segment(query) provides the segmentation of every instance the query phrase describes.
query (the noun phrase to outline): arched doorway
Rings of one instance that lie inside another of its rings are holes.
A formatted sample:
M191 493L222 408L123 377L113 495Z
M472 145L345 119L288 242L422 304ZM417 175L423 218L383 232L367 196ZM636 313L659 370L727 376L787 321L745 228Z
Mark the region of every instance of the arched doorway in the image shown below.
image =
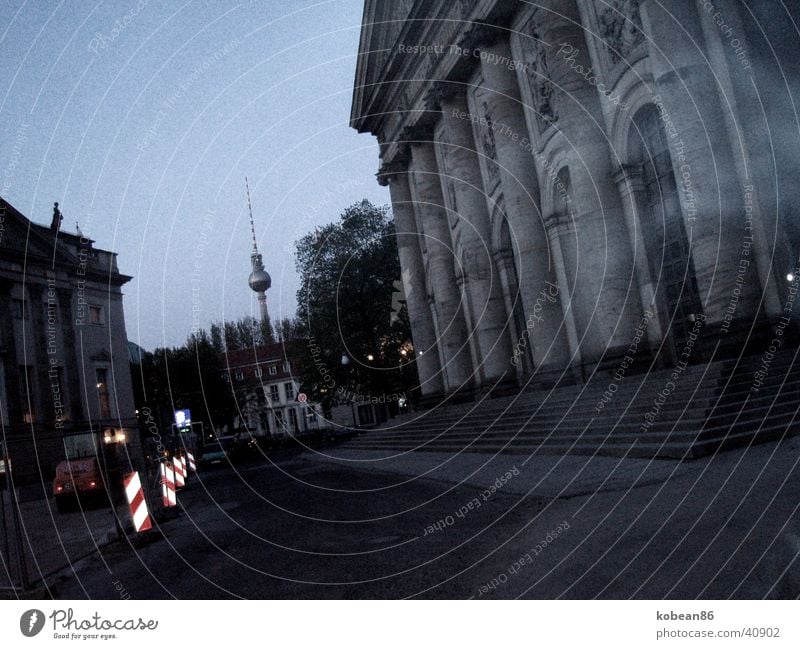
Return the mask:
M654 282L671 339L674 360L680 355L697 318L702 312L702 304L697 286L695 271L667 139L657 107L650 104L638 110L633 120L628 153L631 166L640 166L642 183L637 202L640 223L651 275Z

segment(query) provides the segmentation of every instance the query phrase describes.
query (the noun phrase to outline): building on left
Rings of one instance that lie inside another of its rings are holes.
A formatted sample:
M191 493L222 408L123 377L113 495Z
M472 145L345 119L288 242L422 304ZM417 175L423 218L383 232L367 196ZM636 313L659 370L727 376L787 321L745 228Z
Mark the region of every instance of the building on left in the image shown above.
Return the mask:
M10 458L15 482L20 484L50 480L57 464L75 451L75 440L81 439L84 455L87 444L121 470L138 464L141 453L131 376L121 288L132 278L119 272L116 253L95 247L93 239L61 231L61 214L56 203L50 228L33 222L0 197L0 423L2 430L0 453Z

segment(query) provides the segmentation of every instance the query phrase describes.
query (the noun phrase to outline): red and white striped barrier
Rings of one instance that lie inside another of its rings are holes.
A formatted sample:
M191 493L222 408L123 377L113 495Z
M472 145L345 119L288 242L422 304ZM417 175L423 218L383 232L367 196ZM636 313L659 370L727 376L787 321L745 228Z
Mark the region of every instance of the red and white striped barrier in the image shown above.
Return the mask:
M177 505L175 482L175 473L170 462L166 460L160 463L161 471L162 493L164 507L171 507Z
M185 487L185 478L186 476L184 466L181 458L173 456L173 464L175 479L175 485L176 489L179 489Z
M186 453L186 457L188 461L188 467L190 471L194 473L197 471L195 459L192 453L187 450Z
M124 479L125 490L134 524L134 528L137 533L152 529L152 522L150 518L148 509L144 498L144 494L138 472L135 471L126 475Z

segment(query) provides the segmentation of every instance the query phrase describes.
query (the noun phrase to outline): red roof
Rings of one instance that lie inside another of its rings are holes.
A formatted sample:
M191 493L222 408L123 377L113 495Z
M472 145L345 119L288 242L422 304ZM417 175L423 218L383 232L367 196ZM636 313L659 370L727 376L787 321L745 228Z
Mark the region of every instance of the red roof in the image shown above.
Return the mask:
M234 380L237 372L242 372L244 376L243 382L255 380L262 382L268 382L291 378L299 376L301 358L298 352L300 343L296 341L289 341L285 343L282 342L251 348L226 352L219 355L221 367L225 373L229 372ZM260 378L255 375L255 368L260 365L264 374ZM270 374L268 367L276 366L276 374ZM284 364L287 360L290 364L289 372L284 370Z

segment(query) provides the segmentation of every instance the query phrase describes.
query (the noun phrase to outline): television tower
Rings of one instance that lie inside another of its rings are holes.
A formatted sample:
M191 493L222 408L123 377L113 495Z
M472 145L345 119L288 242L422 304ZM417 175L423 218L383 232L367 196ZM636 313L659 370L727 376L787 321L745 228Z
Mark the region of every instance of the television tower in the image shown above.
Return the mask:
M249 213L253 245L251 256L252 271L249 277L249 285L251 289L257 293L262 323L268 320L268 313L266 292L271 286L271 276L265 271L261 255L258 250L255 232L249 188L247 178L245 178Z

